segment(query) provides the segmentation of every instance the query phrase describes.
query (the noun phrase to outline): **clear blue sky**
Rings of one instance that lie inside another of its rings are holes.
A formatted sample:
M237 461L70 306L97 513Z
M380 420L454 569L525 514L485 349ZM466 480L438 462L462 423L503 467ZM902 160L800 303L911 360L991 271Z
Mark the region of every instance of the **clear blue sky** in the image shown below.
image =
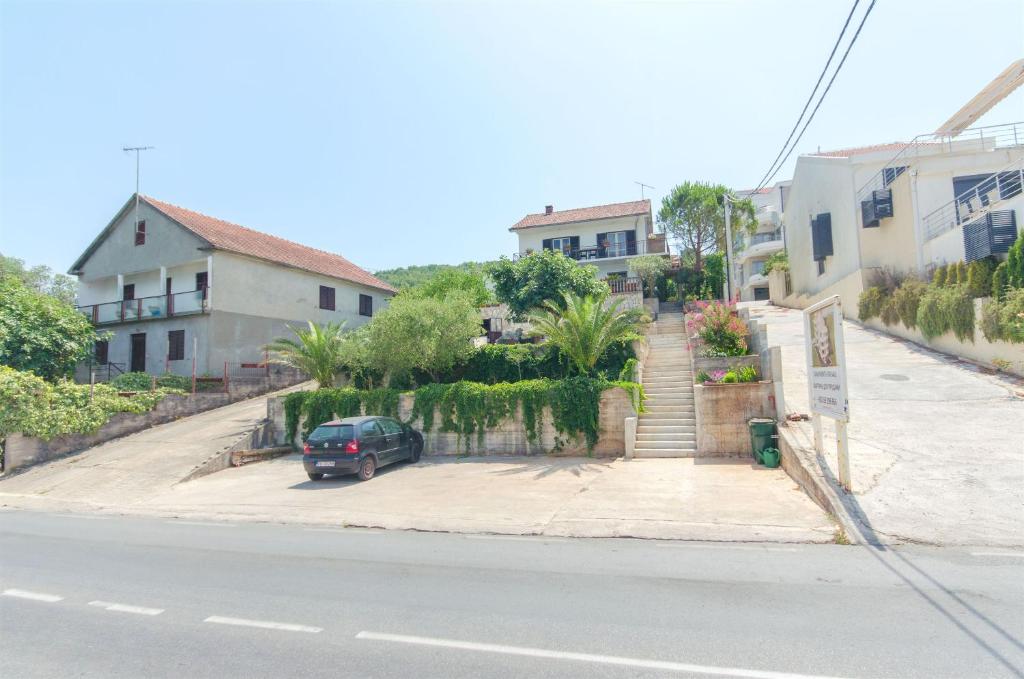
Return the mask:
M64 271L134 190L134 162L122 145L154 145L143 161L143 193L343 255L368 269L495 258L516 248L507 227L529 212L637 199L637 179L653 185L656 204L671 186L685 180L714 180L742 189L758 182L791 127L849 10L850 1L535 2L119 3L0 2L0 252ZM798 151L893 141L933 130L1024 50L1024 4L1017 0L879 0L855 48ZM1024 92L1017 92L981 121L989 124L1024 119Z

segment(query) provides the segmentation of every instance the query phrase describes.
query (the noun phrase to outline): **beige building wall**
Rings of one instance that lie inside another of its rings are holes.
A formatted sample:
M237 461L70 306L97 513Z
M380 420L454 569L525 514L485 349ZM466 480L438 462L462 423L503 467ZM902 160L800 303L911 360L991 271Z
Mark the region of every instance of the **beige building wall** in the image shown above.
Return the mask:
M364 294L372 297L374 314L383 308L391 295L383 291L354 283L224 251L215 251L213 259L213 271L210 283L214 310L247 316L302 322L311 321L319 324L344 321L349 329L365 324L371 317L359 315L359 295ZM319 309L319 289L321 285L335 288L335 311Z

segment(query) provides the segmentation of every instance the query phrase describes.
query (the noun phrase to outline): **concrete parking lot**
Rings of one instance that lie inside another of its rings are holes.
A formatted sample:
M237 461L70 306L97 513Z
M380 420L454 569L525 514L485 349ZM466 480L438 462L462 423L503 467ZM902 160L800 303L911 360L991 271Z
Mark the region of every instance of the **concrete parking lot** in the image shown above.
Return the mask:
M370 482L357 482L354 477L335 477L316 482L307 480L298 454L268 462L228 470L177 486L148 500L135 510L212 519L271 521L436 531L604 537L627 536L650 538L737 541L831 542L836 527L781 469L767 470L742 460L660 459L624 461L580 458L514 457L431 458L384 468Z

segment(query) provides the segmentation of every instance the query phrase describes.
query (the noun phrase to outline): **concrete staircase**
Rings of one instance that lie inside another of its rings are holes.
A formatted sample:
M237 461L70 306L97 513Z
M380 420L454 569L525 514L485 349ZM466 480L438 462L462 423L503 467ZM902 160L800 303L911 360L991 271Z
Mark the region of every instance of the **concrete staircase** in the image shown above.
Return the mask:
M696 425L692 375L689 352L687 347L682 313L662 312L648 330L649 353L644 363L643 386L647 396L645 413L639 414L634 456L638 458L669 457L693 457L697 456Z

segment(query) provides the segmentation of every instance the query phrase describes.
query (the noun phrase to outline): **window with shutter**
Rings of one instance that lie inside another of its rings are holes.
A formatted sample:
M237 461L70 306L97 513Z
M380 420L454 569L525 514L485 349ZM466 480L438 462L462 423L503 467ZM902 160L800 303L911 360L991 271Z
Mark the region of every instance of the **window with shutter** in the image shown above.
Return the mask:
M125 284L123 287L123 294L122 299L127 300L135 300L135 293L134 284Z
M542 249L545 250L551 250L553 246L552 247L552 243L553 239L547 238L549 239L543 239L542 242Z
M185 330L173 330L168 332L168 360L173 361L184 360L185 334Z
M371 317L373 313L372 297L364 294L359 294L359 315L364 316Z
M195 289L198 291L202 291L202 296L205 301L207 295L208 281L208 272L203 271L195 274Z
M813 260L818 261L822 261L828 256L833 256L833 248L831 224L831 217L830 213L823 213L814 218L811 223Z
M326 286L319 286L320 296L320 301L319 305L320 309L335 311L335 288Z
M136 246L145 245L146 227L146 223L144 220L140 220L136 225L134 243Z

